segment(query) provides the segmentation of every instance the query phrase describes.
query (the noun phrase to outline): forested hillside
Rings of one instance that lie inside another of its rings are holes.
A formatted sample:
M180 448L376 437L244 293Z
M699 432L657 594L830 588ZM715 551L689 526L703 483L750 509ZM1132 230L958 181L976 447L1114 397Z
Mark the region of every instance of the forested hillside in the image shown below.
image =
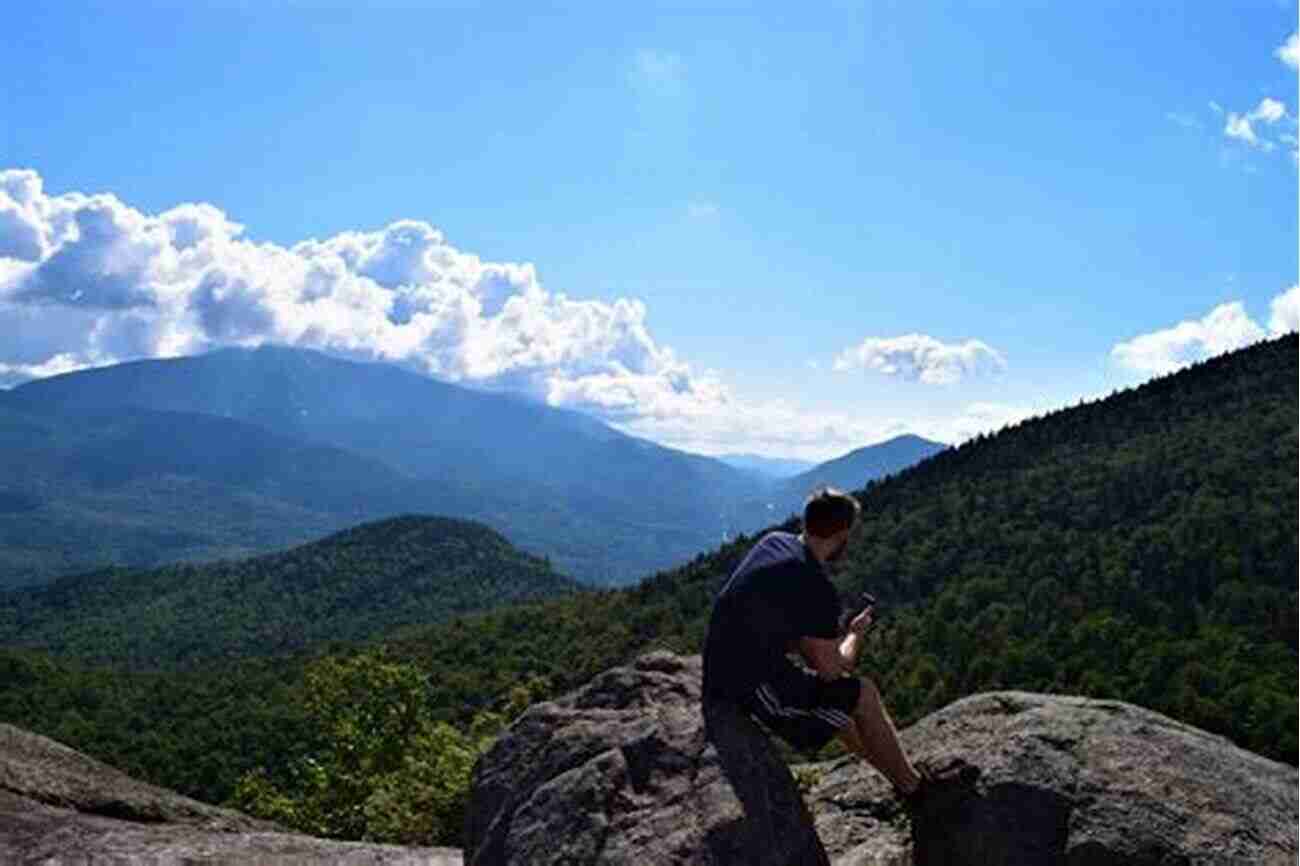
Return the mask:
M867 588L881 598L885 617L871 634L861 667L874 672L902 725L962 695L999 687L1081 694L1132 701L1231 738L1241 746L1293 765L1297 760L1297 337L1293 335L1216 359L1103 400L1051 414L957 447L860 491L864 519L836 582L847 595ZM253 659L184 673L150 675L85 671L41 655L12 650L0 656L0 718L49 734L148 778L209 800L224 798L245 770L285 760L302 716L304 655L274 663ZM627 590L589 591L401 629L379 642L386 654L425 671L430 712L464 726L483 709L500 708L512 689L525 685L535 698L565 690L649 647L699 651L712 594L755 539L748 536Z
M1194 367L1104 400L1052 414L953 449L862 491L864 521L837 580L846 596L868 589L882 599L885 614L863 662L881 681L899 718L911 720L963 694L1001 687L1107 696L1133 701L1230 737L1241 745L1280 760L1296 763L1297 501L1297 338L1293 335ZM458 702L498 691L519 671L538 672L563 688L650 644L691 651L700 647L711 595L753 539L744 539L623 593L584 596L528 610L504 610L409 637L403 647L412 659L430 659ZM479 659L455 647L483 648Z
M766 514L738 509L764 492L763 481L721 462L626 435L586 415L505 394L468 389L384 363L358 363L310 350L266 345L253 350L225 349L197 356L131 362L59 375L0 391L0 410L55 430L74 429L72 458L46 430L16 425L7 441L59 469L63 457L94 472L106 461L108 478L87 496L80 475L30 478L21 473L0 476L0 540L23 552L20 574L6 579L4 546L0 546L0 587L105 565L152 565L181 558L197 547L231 544L231 532L211 533L196 511L216 507L223 529L242 530L249 543L240 553L278 550L306 540L302 526L324 527L316 536L351 524L406 513L433 513L488 524L524 550L547 556L565 573L595 585L627 585L653 569L671 566L738 530L760 525ZM319 481L291 472L269 485L237 461L229 484L202 475L212 427L237 424L256 431L301 451L336 451L339 471L322 473ZM207 426L154 427L152 442L133 429L123 442L113 438L121 429L92 417L142 411L182 419L207 418ZM121 479L112 475L124 452L132 456L180 454L175 472L166 460L156 470ZM115 548L105 526L115 526L132 542ZM243 522L230 499L239 497L253 505ZM33 550L24 547L30 533L50 542ZM196 507L189 510L174 489L180 486ZM95 539L89 552L72 541L84 537ZM341 499L349 506L342 522L334 505ZM355 467L378 466L369 481ZM155 500L179 503L174 511L158 507ZM22 506L5 512L6 495Z
M176 565L150 571L106 570L62 579L49 586L0 594L0 645L44 649L78 662L134 669L173 669L226 658L283 654L327 643L371 639L410 624L429 624L501 604L572 593L578 584L552 570L547 562L514 549L500 534L478 524L444 518L400 517L361 526L283 553L203 565Z
M441 513L454 504L450 491L438 485L415 483L382 463L332 447L276 435L252 424L210 415L125 408L62 410L34 407L6 408L9 392L0 392L0 589L48 583L52 579L110 565L145 568L172 562L231 558L303 543L368 519L410 512Z

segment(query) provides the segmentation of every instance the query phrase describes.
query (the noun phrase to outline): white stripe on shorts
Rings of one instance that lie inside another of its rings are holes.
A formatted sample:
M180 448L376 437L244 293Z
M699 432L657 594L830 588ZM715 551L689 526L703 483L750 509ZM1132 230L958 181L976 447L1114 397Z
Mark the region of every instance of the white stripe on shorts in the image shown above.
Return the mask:
M762 684L756 691L757 696L767 710L774 715L791 718L798 717L811 717L816 718L838 729L846 728L852 721L851 717L841 711L831 708L817 708L810 710L782 706L777 696L768 684Z

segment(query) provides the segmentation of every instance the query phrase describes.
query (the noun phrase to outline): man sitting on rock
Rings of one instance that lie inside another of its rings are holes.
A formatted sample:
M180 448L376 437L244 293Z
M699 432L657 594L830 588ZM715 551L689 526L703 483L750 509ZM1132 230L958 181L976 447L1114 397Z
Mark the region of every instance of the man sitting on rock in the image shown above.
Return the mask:
M831 488L815 492L805 504L802 535L775 531L764 536L742 561L717 596L712 610L704 654L704 700L734 701L773 732L803 752L817 751L834 736L884 774L908 805L914 807L937 793L970 783L969 764L944 773L918 772L902 750L894 725L872 680L851 675L874 615L870 605L841 629L841 601L826 572L842 559L861 509L856 498ZM786 655L796 650L813 670L797 667Z

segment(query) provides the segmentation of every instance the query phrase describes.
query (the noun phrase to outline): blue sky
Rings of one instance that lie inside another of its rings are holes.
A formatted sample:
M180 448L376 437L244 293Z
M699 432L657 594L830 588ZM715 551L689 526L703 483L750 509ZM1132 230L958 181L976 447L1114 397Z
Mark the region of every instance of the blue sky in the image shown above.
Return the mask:
M360 357L386 358L449 380L519 392L591 412L633 432L692 450L825 458L906 430L954 442L981 429L1099 395L1288 328L1297 322L1296 7L1281 3L912 3L592 5L369 3L54 3L10 9L0 108L0 204L0 382L140 356L186 353L228 343L291 342Z

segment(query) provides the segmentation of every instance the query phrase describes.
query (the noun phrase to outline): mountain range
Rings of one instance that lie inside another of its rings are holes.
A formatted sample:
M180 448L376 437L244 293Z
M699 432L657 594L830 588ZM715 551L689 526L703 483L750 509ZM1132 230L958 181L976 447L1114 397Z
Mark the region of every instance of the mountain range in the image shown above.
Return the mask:
M437 514L485 522L523 549L549 558L558 570L597 586L625 584L694 555L737 533L751 531L798 506L789 485L722 462L629 436L584 415L505 395L462 388L386 364L353 362L307 350L268 346L253 350L227 349L193 357L133 362L50 377L0 393L0 588L34 583L106 565L151 566L173 561L236 557L299 544L358 523L403 513ZM897 471L907 464L884 461L870 471Z
M859 667L875 678L900 726L965 695L996 689L1048 692L1135 703L1223 736L1257 753L1296 765L1297 561L1297 337L1293 334L965 443L854 491L864 505L862 523L833 579L845 599L869 589L882 603ZM386 597L404 608L403 581L417 582L437 569L394 570L362 596L344 596L357 562L384 562L393 543L384 524L358 530L363 546L332 565L306 547L291 555L223 566L215 572L179 566L118 581L69 578L49 591L27 590L5 597L0 666L0 719L47 734L159 784L219 803L244 773L280 762L300 746L312 665L372 655L418 667L432 713L467 729L480 712L558 695L649 649L699 652L713 595L753 544L752 536L729 542L624 589L585 589L438 619L434 603L387 630L377 613ZM294 655L273 654L246 633L285 631L295 605L275 599L309 575L319 588L300 599L304 610L348 630L348 608L356 604L363 647L324 643L307 634ZM213 642L190 656L182 644L213 623ZM439 543L416 526L413 554ZM200 613L177 622L178 598ZM131 596L135 580L159 605ZM351 598L321 613L319 598ZM188 574L189 591L166 585ZM465 533L449 524L451 542Z

